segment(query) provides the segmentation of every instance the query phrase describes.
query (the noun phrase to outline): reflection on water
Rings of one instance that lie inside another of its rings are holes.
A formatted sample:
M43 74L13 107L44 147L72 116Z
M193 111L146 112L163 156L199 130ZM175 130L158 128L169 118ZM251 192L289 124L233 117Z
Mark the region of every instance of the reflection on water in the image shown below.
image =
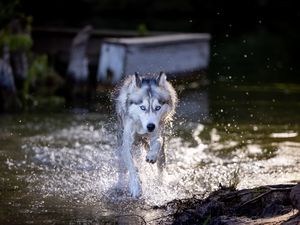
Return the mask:
M259 94L259 91L245 93L243 88L239 90L214 87L207 93L199 92L195 90L182 93L177 117L167 145L167 165L162 177L158 176L156 167L145 162L145 151L140 152L137 160L142 182L143 194L140 200L132 200L128 194L126 186L120 190L116 188L117 177L116 140L115 121L109 114L85 113L81 114L19 115L3 115L0 120L1 124L0 137L0 195L0 224L45 223L43 224L63 223L67 224L96 223L142 223L144 217L147 222L168 212L156 210L152 206L161 205L174 199L190 197L195 194L206 195L220 185L231 185L237 172L240 180L238 188L251 187L264 184L288 183L300 180L300 128L298 92L288 96L289 101L285 101L286 94L276 93Z

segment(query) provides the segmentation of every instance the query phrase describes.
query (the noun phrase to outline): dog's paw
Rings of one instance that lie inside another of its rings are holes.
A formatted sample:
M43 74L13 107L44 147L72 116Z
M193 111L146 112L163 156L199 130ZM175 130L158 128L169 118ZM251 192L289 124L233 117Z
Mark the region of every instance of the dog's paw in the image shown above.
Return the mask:
M141 196L141 187L138 179L136 178L132 178L131 180L130 178L129 185L129 189L130 193L133 198L137 198Z
M149 152L148 153L146 157L146 162L152 163L152 164L156 162L157 160L157 154Z

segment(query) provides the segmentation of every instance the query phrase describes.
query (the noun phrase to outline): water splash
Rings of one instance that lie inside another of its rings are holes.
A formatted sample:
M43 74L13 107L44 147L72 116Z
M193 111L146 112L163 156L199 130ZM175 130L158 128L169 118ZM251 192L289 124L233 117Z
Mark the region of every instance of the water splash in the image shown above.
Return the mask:
M150 210L153 206L162 205L172 200L190 197L196 194L204 196L219 188L219 184L229 185L236 171L239 171L240 181L239 188L246 188L264 184L284 183L299 179L299 167L295 166L300 164L299 145L295 136L282 139L270 136L274 133L279 133L272 130L267 131L259 125L251 125L247 133L242 125L237 128L233 123L231 127L212 124L203 124L195 122L189 122L178 119L168 139L166 147L167 157L167 164L163 174L159 174L156 166L145 162L146 150L142 148L136 156L136 160L142 185L143 192L140 199L134 200L130 197L127 185L117 187L118 177L118 161L116 147L116 130L114 122L98 116L84 117L74 116L60 127L58 122L51 127L52 121L33 122L39 131L29 135L23 135L21 152L24 153L24 158L19 159L7 158L5 164L9 171L26 171L18 179L25 179L28 185L26 195L30 201L31 208L26 210L39 214L42 207L45 213L52 209L56 214L61 210L69 209L71 215L84 208L81 212L90 213L94 216L101 215L116 215L132 213L150 216ZM259 140L269 138L268 146ZM45 132L43 126L44 122L47 127ZM275 126L275 130L284 131ZM125 185L128 181L128 175L125 179ZM260 128L253 131L253 126ZM31 124L23 124L28 128Z
M96 131L93 126L87 125L82 125L72 126L47 135L37 135L26 140L27 144L23 145L23 148L31 158L28 160L32 160L31 166L41 172L32 174L27 178L28 182L32 184L32 190L41 192L49 196L55 196L59 194L60 198L72 201L75 199L84 203L101 202L105 197L107 202L109 200L118 201L128 197L126 186L121 197L116 194L116 187L118 176L118 161L116 149L116 138L114 130L108 129L112 124L107 124ZM137 165L140 171L140 175L143 189L143 199L148 204L160 204L178 197L178 193L172 189L172 182L178 178L172 174L168 174L168 170L165 171L164 180L159 179L157 169L155 165L151 165L145 162L146 151L141 149L140 158Z

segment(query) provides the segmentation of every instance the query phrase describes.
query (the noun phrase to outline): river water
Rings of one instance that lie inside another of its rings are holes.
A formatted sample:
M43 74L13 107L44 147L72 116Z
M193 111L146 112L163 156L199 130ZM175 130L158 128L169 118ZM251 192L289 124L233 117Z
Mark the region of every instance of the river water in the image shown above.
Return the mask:
M145 152L141 151L136 157L142 184L143 193L140 199L134 201L128 194L127 187L116 189L117 175L116 138L115 117L104 105L99 112L76 109L59 113L31 113L0 115L0 224L138 224L144 221L156 224L156 219L170 212L155 208L173 200L187 198L195 195L204 197L220 186L236 186L240 189L268 184L294 183L300 180L300 86L283 84L253 85L211 85L207 91L200 90L197 83L192 83L187 87L178 85L180 101L175 120L168 136L167 153L167 165L162 176L159 176L156 166L145 162Z

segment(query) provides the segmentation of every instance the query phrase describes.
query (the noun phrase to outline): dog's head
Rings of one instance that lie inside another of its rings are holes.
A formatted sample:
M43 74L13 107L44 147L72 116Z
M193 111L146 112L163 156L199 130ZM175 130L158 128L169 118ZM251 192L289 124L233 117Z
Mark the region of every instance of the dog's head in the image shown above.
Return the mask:
M174 89L168 81L165 73L162 72L158 75L152 75L142 76L137 73L131 77L131 81L130 90L127 101L128 107L128 115L134 119L137 122L141 124L143 132L148 133L152 132L158 129L163 122L171 118L174 113L177 99L176 93Z

